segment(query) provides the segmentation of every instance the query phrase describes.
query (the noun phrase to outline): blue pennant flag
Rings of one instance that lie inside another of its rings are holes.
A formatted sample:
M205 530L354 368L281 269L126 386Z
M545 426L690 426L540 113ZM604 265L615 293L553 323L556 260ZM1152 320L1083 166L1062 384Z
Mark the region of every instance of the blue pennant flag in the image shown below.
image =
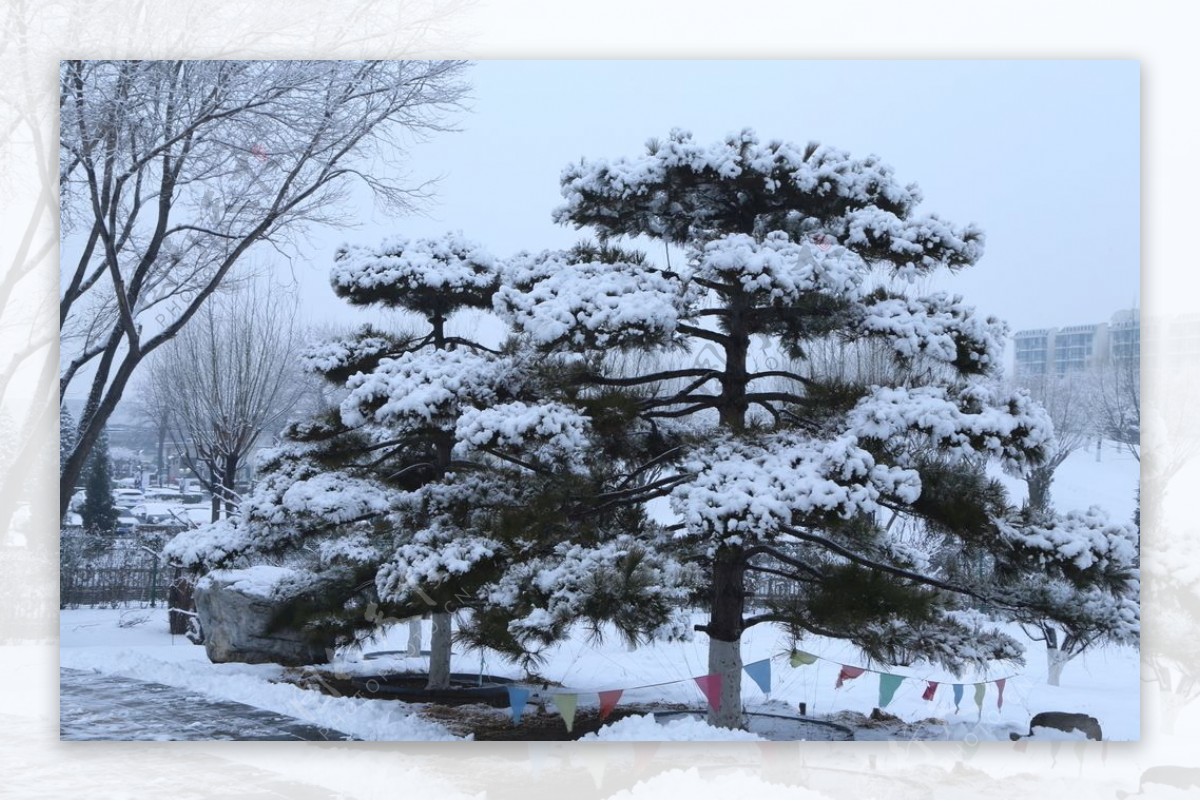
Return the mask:
M744 665L744 670L749 677L757 684L764 694L770 695L771 681L771 668L769 659L764 659L756 662Z
M526 704L531 694L530 690L524 688L514 687L507 687L512 714L513 724L519 724Z
M953 690L955 707L955 711L958 712L963 695L963 684L953 684Z

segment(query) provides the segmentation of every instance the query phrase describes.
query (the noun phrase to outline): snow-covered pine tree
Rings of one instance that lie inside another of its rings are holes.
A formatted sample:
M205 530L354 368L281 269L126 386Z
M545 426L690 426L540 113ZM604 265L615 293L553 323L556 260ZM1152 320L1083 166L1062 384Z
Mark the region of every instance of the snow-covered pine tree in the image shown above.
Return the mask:
M77 430L75 421L68 408L65 405L60 407L60 464L74 447Z
M1070 565L1039 584L1011 597L1010 603L1027 634L1036 641L1045 642L1047 654L1047 682L1059 687L1064 666L1089 649L1107 644L1137 645L1140 635L1138 532L1134 523L1111 520L1099 506L1083 511L1074 511L1064 514L1030 511L1021 529L1008 532L1008 538L1031 551L1046 553L1054 558L1070 557Z
M429 686L445 686L449 679L449 612L465 608L459 639L526 657L562 636L573 623L612 621L628 637L681 630L677 608L686 591L685 570L672 560L645 561L648 522L640 509L621 505L608 512L596 489L611 472L613 440L593 437L611 412L602 399L577 398L578 388L562 388L555 379L573 355L550 360L511 341L499 349L449 333L448 320L460 309L487 309L501 281L501 265L477 246L454 234L433 240L394 239L372 248L347 248L339 252L331 280L338 295L357 305L380 305L418 315L421 331L403 336L369 328L352 337L315 348L308 356L309 366L343 389L340 406L319 419L290 426L283 446L266 460L262 477L233 521L179 536L167 550L185 564L201 569L243 563L271 555L318 554L304 579L311 588L290 611L289 624L344 637L375 630L382 622L433 612L436 624Z
M888 290L889 285L971 265L982 255L982 232L915 211L922 197L915 185L902 185L876 157L857 159L827 146L760 142L750 130L706 147L675 131L638 158L578 163L565 168L557 221L591 229L607 247L626 237L647 237L665 244L667 263L656 268L641 260L580 263L546 253L496 294L495 308L514 328L551 353L663 347L719 354L719 363L612 375L600 370L576 376L586 386L642 389L637 414L645 421L684 421L692 428L693 447L674 452L674 471L627 489L633 503L667 495L680 520L670 553L694 558L704 569L709 620L698 628L710 637L709 670L721 675L720 710L710 713L711 723L733 727L741 723L741 636L748 627L767 622L853 642L871 659L892 665L924 658L956 670L993 659L1019 660L1020 647L970 608L974 604L1053 606L1040 585L1058 575L1101 588L1104 577L1069 560L1086 537L1037 551L1000 486L969 466L983 455L1019 472L1042 458L1052 430L1045 415L1024 392L1004 393L982 380L1000 366L1002 324L981 319L956 296ZM779 351L803 362L807 342L834 337L849 342L871 339L887 344L901 365L921 364L924 385L868 386L829 381L793 370L757 369L755 360ZM959 550L979 555L975 574L947 575L891 531L894 515L919 519ZM747 575L785 577L796 591L756 612L749 607Z
M96 440L95 446L88 460L85 476L85 499L80 511L84 530L91 535L111 535L115 532L117 524L108 442L107 428L103 428Z

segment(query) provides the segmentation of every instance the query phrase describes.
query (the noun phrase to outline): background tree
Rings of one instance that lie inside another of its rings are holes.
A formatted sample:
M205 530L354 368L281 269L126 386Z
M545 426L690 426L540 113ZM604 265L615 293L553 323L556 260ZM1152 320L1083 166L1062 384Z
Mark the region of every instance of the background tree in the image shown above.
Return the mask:
M1095 390L1094 412L1096 416L1100 435L1121 444L1134 458L1140 461L1141 419L1141 381L1140 358L1135 354L1133 358L1113 359L1094 370Z
M85 479L85 499L80 512L85 531L94 535L110 535L115 532L117 521L106 430L102 430L88 461Z
M63 343L60 382L60 398L78 381L88 384L86 409L76 446L63 462L60 480L62 513L90 450L142 359L178 334L250 249L264 242L280 248L310 224L338 222L338 205L356 178L392 206L407 206L421 190L378 178L380 163L396 169L404 154L402 141L445 129L441 116L456 106L463 93L461 61L344 62L340 61L64 61L60 78L60 184L64 240L60 325Z
M156 416L167 412L184 460L212 495L212 519L217 521L223 504L226 517L232 514L237 501L236 485L238 470L265 434L277 433L305 390L303 377L296 363L304 332L296 328L297 303L267 284L220 295L204 306L192 323L156 354L150 371L154 396L168 407L156 409Z
M1140 582L1138 578L1137 530L1133 523L1110 521L1097 507L1085 512L1068 513L1069 525L1029 526L1030 533L1049 532L1052 538L1068 529L1077 535L1085 534L1093 545L1082 557L1096 559L1099 567L1111 575L1112 579L1105 590L1065 575L1046 582L1036 591L1042 595L1041 604L1017 615L1028 636L1045 644L1047 651L1047 682L1058 687L1066 664L1089 649L1107 644L1137 645L1140 634ZM1050 607L1062 610L1051 617L1045 616L1042 610Z
M156 484L162 487L167 481L167 444L171 431L172 411L173 405L170 390L162 382L155 379L152 361L150 369L139 373L139 378L130 396L126 396L134 416L153 430L155 439L155 456Z

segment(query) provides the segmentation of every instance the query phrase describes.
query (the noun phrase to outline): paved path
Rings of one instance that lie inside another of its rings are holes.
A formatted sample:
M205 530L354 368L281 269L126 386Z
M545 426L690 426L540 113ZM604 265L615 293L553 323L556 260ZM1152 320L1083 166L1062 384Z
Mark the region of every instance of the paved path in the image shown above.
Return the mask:
M311 725L290 717L240 703L212 698L193 691L123 677L64 668L60 670L60 740L148 740L169 741L192 740L268 740L337 741L354 739L343 733Z

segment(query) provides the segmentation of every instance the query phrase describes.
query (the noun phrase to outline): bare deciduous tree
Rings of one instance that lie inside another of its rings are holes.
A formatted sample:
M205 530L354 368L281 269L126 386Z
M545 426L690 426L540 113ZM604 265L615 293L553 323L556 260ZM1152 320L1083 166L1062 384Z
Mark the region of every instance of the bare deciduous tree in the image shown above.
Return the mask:
M169 404L170 424L185 460L213 496L213 521L218 520L222 502L227 516L233 512L236 500L235 484L238 471L263 434L279 428L307 389L296 360L302 337L294 322L297 309L295 301L259 288L216 297L201 309L194 320L172 342L156 354L149 373L157 395Z
M60 79L60 169L63 246L62 259L60 396L77 380L88 382L86 408L96 410L81 422L78 442L61 467L62 513L92 445L143 358L176 336L253 246L266 243L282 250L310 224L335 222L354 179L363 182L382 200L404 208L423 193L406 182L399 164L406 142L446 128L441 119L462 98L462 61L353 62L295 61L70 61L63 64Z

